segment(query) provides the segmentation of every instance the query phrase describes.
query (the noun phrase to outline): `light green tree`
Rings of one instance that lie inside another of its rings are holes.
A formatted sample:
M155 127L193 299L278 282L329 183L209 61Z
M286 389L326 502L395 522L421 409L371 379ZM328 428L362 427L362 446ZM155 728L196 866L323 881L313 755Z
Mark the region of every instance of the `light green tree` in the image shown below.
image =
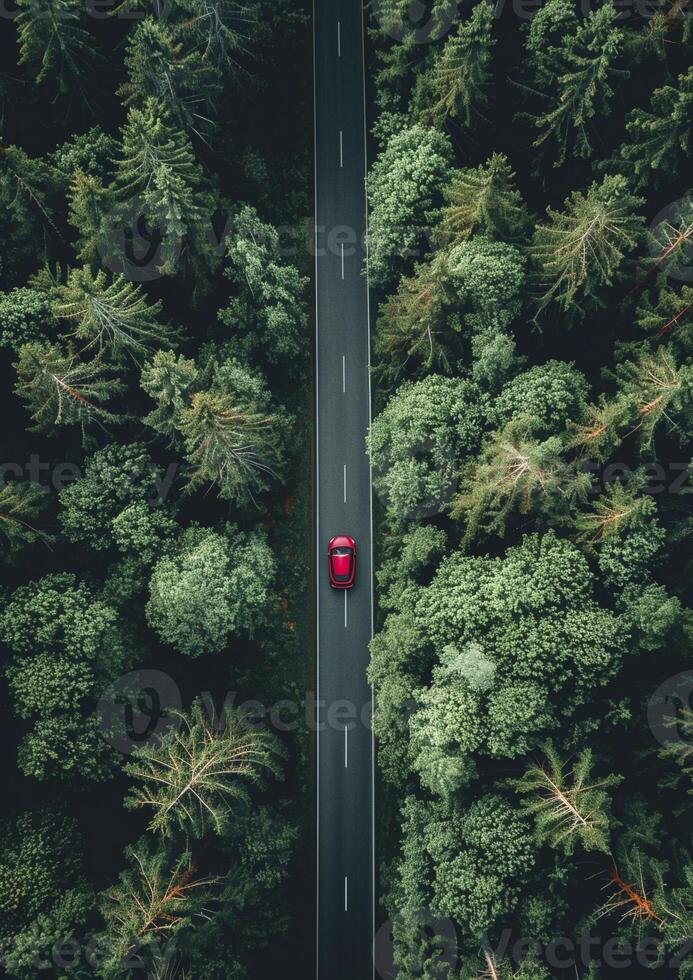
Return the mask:
M547 742L543 749L546 759L545 763L528 768L521 779L513 781L513 786L522 798L520 803L534 819L537 838L540 843L548 841L552 847L571 855L577 843L585 850L610 853L609 832L611 820L610 789L620 784L623 777L610 774L594 782L592 774L593 762L591 749L582 749L569 769L570 762L563 761L553 745Z
M563 213L547 208L548 223L537 226L534 237L533 256L538 269L538 277L545 290L540 301L540 310L554 302L566 312L577 307L594 308L602 304L602 291L618 277L624 259L641 242L643 218L635 213L643 201L631 194L626 179L620 176L607 176L599 183L593 183L585 195L574 191L566 201Z
M523 238L529 227L529 217L527 208L515 186L515 174L503 154L494 153L487 162L474 169L456 171L450 184L445 190L446 207L442 210L437 232L438 236L443 242L453 245L477 233L486 236L489 240L514 241Z
M225 833L239 803L248 803L248 787L260 782L263 776L276 770L276 746L267 734L248 724L236 713L225 710L221 717L217 716L198 698L187 713L178 712L179 725L172 725L161 739L143 744L136 752L134 760L125 767L135 782L125 805L152 815L148 828L168 836L182 833L199 839L211 833L221 836Z
M105 423L118 421L118 416L105 407L105 402L122 391L122 385L98 354L89 361L81 361L77 355L58 346L48 346L34 342L21 346L16 364L18 379L15 391L25 401L33 423L32 430L49 433L62 426L79 425L84 430L89 423Z
M234 635L241 633L253 634L266 619L276 568L275 558L263 532L259 530L246 533L229 524L224 533L197 527L188 528L181 535L175 547L156 564L151 575L146 611L149 624L165 642L191 657L219 652L227 646Z
M422 258L427 236L438 220L445 186L450 182L452 150L449 140L444 134L416 125L393 135L373 165L368 181L370 213L369 228L369 275L374 286L390 286L398 275L410 268L413 260Z
M0 294L0 345L18 352L23 344L42 341L54 334L56 322L50 297L41 291L29 288L17 288L7 293Z

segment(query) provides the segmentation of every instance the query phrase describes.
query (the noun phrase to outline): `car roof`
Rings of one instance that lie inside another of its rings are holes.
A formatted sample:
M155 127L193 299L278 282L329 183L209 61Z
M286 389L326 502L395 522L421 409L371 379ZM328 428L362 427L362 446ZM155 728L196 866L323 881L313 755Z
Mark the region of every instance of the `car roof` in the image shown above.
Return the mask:
M330 547L346 546L350 547L354 546L354 542L352 538L348 536L344 535L340 535L332 538L330 542Z

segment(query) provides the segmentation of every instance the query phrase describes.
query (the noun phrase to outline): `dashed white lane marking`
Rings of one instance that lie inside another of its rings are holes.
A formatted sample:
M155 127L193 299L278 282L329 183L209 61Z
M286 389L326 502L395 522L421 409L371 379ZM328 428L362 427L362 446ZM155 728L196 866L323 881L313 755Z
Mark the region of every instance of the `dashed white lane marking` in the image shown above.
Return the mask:
M347 726L344 726L344 767L348 769L348 731Z
M344 627L347 628L348 624L348 608L347 604L348 590L344 589Z
M343 168L343 132L341 129L339 135L340 159L340 168Z
M337 23L337 37L338 57L341 57L341 23L339 20Z
M344 503L348 502L347 501L347 467L344 463L343 472L343 495Z
M342 355L342 389L344 394L346 391L346 360L345 355Z
M345 277L344 270L344 243L341 243L341 277L343 281Z
M349 877L345 876L344 881L344 910L348 912L348 878Z

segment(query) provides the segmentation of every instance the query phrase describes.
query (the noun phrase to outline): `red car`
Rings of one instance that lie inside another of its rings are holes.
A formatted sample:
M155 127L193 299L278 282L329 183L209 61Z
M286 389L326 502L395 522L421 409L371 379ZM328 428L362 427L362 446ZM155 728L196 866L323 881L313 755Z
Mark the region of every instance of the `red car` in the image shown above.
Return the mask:
M330 584L334 589L348 589L354 586L356 574L356 547L354 539L345 535L341 535L331 538L328 547L328 568Z

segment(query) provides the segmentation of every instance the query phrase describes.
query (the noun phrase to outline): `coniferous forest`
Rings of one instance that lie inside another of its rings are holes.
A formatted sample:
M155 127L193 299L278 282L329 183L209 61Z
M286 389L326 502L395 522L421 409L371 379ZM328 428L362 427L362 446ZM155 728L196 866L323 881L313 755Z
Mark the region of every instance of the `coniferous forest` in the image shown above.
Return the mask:
M371 647L382 799L380 892L391 921L399 977L503 978L693 976L693 877L691 788L691 533L690 465L693 394L692 20L687 0L634 3L451 3L435 0L417 22L406 3L375 4L370 31L373 160L369 174L371 283L379 301L373 341L376 412L368 442L379 514L379 629Z
M366 446L373 478L377 611L369 674L375 692L377 912L401 980L693 978L693 511L689 470L693 455L693 14L688 0L374 0L366 6L373 419ZM297 0L16 0L0 9L0 701L3 740L0 821L0 965L8 978L255 980L314 975L314 753L310 718L314 663L312 298L313 116L311 7Z

